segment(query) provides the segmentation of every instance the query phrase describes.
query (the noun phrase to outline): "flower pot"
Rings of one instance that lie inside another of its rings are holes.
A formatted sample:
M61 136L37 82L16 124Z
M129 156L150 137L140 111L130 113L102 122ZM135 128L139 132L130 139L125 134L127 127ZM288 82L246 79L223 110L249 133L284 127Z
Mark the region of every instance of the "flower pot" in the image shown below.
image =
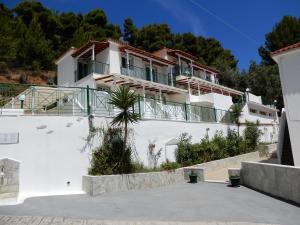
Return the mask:
M240 184L240 177L238 176L230 176L230 181L232 186L235 187L239 186Z
M199 177L195 174L191 175L189 175L190 181L190 183L197 183L197 178Z

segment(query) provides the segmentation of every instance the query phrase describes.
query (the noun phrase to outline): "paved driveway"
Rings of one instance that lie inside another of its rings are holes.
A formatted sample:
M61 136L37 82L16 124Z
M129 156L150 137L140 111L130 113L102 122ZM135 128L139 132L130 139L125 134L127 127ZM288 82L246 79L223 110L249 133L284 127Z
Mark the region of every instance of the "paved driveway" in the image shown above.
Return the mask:
M164 221L207 222L217 224L215 221L229 222L241 222L290 225L300 224L300 208L295 206L251 190L244 187L234 188L229 187L225 184L203 182L205 183L193 184L184 183L145 191L131 191L127 192L106 194L96 197L92 197L85 195L55 196L49 197L40 197L27 199L23 204L15 206L0 206L0 215L42 216L106 220L137 221Z

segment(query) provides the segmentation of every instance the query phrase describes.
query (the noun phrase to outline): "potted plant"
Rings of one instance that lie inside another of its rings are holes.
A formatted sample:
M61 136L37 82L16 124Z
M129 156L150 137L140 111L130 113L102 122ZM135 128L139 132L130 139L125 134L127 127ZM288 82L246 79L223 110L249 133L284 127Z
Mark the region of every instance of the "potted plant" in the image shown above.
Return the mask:
M240 176L236 175L233 175L229 177L231 184L233 187L236 187L240 185Z
M196 173L192 170L190 174L189 173L190 183L197 183L197 179L198 177Z

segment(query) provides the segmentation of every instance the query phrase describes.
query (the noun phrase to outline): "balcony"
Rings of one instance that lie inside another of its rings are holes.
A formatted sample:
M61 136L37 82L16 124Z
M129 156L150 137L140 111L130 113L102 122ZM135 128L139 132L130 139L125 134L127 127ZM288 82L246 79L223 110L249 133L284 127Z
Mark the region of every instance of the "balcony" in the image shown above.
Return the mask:
M150 81L151 81L151 77L150 70L146 68L143 68L134 66L130 66L129 68L122 67L120 68L121 74L139 79ZM172 85L172 82L169 75L153 71L152 74L153 79L152 82L158 83L166 85Z
M177 64L177 67L175 69L174 74L177 76L181 75L189 77L196 77L207 81L212 82L210 75L202 71L196 70L195 69L192 71L191 67L181 66L181 70Z
M86 62L82 61L78 61L77 68L77 80L79 80L93 73L102 74L109 74L109 64L104 63L96 61L90 61Z

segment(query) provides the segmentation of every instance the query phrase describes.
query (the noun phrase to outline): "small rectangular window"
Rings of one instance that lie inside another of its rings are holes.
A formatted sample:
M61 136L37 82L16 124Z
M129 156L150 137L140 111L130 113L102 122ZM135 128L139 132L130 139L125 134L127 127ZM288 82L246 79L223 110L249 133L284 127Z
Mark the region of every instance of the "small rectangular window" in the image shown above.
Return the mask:
M253 113L257 113L257 110L253 109L250 108L250 112Z
M127 64L126 59L125 57L122 57L122 68L127 68Z

